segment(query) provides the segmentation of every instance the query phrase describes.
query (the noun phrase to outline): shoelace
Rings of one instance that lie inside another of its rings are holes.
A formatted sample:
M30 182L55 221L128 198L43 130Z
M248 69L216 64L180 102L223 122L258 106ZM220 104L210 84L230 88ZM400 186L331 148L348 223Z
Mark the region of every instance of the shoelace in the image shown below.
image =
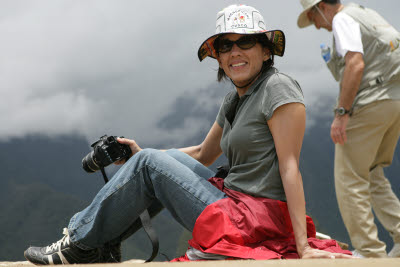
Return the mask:
M64 237L60 240L55 243L54 243L46 248L46 253L50 251L59 250L60 250L62 246L67 245L71 244L70 243L69 235L68 230L69 229L65 228L63 230Z

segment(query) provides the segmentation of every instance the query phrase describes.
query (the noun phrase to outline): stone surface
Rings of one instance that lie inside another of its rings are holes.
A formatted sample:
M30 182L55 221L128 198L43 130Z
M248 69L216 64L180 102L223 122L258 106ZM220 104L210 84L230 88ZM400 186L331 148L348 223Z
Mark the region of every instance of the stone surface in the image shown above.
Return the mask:
M175 267L179 266L186 267L260 267L337 267L400 267L400 258L392 259L389 258L385 259L374 259L326 259L304 260L280 260L258 261L251 260L223 261L210 261L188 262L177 263L163 262L156 262L146 263L144 267ZM108 267L111 265L115 265L115 267L128 267L143 266L143 260L130 260L122 263L102 264L96 264L74 265L74 267ZM19 266L26 267L27 265L32 266L29 262L23 261L25 262L0 262L0 267L17 267Z
M13 266L13 267L22 266L26 266L28 265L32 266L33 264L28 261L19 261L17 262L0 262L0 267Z

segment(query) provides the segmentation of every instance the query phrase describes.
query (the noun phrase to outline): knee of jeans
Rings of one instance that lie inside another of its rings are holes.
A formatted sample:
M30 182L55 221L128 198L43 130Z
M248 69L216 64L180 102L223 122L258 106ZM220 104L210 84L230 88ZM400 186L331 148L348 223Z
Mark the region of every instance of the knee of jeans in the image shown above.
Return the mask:
M120 170L120 172L122 171L139 169L145 165L146 165L147 160L152 157L151 154L155 152L152 151L155 149L151 149L145 148L147 149L142 149L142 150L136 153L130 158L128 160L122 167Z
M151 162L150 161L156 160L157 162L157 159L160 155L161 153L165 153L159 150L150 148L147 148L142 150L135 155L136 158L137 156L137 161L143 164L147 165Z
M156 149L150 148L144 148L146 149L142 149L140 152L136 153L141 157L143 158L150 157L150 158L159 153L164 153L161 151Z

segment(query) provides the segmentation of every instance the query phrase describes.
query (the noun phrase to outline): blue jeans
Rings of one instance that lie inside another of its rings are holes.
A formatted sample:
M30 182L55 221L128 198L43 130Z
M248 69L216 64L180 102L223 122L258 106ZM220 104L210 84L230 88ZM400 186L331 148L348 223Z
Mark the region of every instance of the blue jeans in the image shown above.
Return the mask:
M82 249L88 249L100 247L109 242L121 241L137 230L138 226L133 224L145 209L149 208L152 215L158 213L163 207L167 208L175 219L188 230L192 231L197 218L208 205L226 197L226 195L211 184L206 180L214 175L212 171L185 153L175 149L164 152L152 149L144 149L130 158L98 193L90 205L82 211L76 214L71 218L68 228L71 241Z

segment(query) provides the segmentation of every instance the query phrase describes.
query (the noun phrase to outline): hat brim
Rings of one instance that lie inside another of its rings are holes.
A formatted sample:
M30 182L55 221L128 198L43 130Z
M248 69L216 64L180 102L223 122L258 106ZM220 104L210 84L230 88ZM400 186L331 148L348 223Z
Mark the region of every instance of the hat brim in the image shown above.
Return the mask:
M267 37L274 45L274 51L270 51L275 55L283 57L285 49L285 36L282 30L272 30L268 31L249 33L226 32L216 34L210 37L202 43L198 51L198 57L200 61L201 61L207 57L216 58L217 54L214 48L214 42L218 37L222 35L231 33L238 34L248 34L246 35L255 34L260 34L264 33Z
M298 18L297 23L299 28L304 28L313 24L313 22L309 20L307 13L310 11L312 7L322 1L323 0L315 0L311 2L308 2L305 4L303 4L303 9L306 5L307 8L304 9L303 12L301 12Z
M309 26L313 24L314 23L310 21L307 14L311 9L313 7L309 7L311 8L306 9L299 15L298 19L297 24L299 28L304 28Z

